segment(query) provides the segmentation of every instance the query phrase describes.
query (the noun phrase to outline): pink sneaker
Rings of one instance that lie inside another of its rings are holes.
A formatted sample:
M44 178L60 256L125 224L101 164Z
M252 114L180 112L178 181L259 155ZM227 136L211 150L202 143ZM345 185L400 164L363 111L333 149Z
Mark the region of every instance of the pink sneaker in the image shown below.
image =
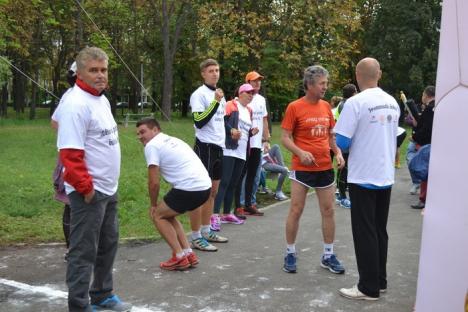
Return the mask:
M210 219L210 227L212 231L220 231L221 229L221 223L220 218L218 214L213 214Z
M230 213L232 214L225 215L220 217L221 223L241 224L245 223L244 222L244 220L242 220L237 217L234 214Z

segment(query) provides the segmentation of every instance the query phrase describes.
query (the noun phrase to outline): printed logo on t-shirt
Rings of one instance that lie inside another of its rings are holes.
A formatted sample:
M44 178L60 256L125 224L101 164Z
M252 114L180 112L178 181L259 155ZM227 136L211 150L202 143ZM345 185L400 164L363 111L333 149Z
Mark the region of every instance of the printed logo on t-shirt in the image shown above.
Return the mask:
M113 135L118 132L118 128L116 124L114 127L109 129L105 129L101 130L101 134L100 137L102 138L106 136L111 136L108 140L109 147L110 146L116 145L118 144L118 140L116 136L117 135Z
M311 128L310 132L311 136L316 137L324 137L329 136L329 130L330 118L328 117L310 117L306 119L306 122Z

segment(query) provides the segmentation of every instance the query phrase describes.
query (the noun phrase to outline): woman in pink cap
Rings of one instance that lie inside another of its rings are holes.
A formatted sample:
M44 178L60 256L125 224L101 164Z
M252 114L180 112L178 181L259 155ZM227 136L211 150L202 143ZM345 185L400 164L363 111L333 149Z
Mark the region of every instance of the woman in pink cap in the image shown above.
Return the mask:
M244 224L244 220L240 219L232 213L232 206L234 195L234 191L245 163L248 146L249 138L259 132L258 128L252 128L252 111L248 105L252 100L255 90L250 84L242 84L239 88L237 97L226 104L226 111L224 119L225 123L226 138L222 164L223 168L221 181L214 205L214 213L212 217L211 224L213 230L220 230L220 223ZM223 205L223 214L220 213L222 203Z

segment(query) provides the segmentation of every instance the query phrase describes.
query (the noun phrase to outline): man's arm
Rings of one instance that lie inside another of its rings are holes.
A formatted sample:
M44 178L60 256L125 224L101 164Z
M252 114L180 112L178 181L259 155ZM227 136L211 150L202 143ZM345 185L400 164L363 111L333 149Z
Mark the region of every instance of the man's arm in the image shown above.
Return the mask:
M263 135L262 140L265 141L269 141L271 136L269 130L268 116L264 116L266 117L263 117Z
M314 163L315 165L315 160L313 156L310 152L304 151L297 146L295 144L292 137L292 132L288 130L284 129L282 129L281 141L282 143L285 147L287 149L291 152L299 157L302 164L305 165L310 165Z
M331 150L332 150L335 155L337 163L338 168L340 169L344 167L345 163L344 159L342 155L341 149L337 146L336 141L335 134L332 132L330 132L329 138L329 142Z
M65 181L75 188L76 191L84 196L85 202L90 203L94 195L94 188L92 178L88 171L86 164L84 160L85 152L84 150L76 149L61 149L59 153L61 161L65 168L64 174L63 176Z
M160 174L159 167L155 165L150 165L148 168L148 191L150 199L150 213L151 219L154 219L154 214L157 206L158 196L159 198L160 182Z
M192 114L195 125L198 129L200 129L208 123L217 111L218 108L220 104L217 100L213 100L205 111L201 112L195 112Z

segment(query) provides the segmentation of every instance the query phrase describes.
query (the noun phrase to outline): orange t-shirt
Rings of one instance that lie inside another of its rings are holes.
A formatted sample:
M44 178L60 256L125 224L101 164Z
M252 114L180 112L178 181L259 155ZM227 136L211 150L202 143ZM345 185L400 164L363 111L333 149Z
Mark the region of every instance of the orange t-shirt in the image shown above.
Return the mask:
M281 126L284 129L292 132L293 142L302 150L310 152L313 156L317 165L313 164L307 166L302 164L299 157L293 154L292 163L292 169L299 171L322 171L332 169L332 163L330 153L329 136L331 131L335 125L333 114L328 103L324 100L320 100L316 103L310 103L303 97L290 103L287 107Z

